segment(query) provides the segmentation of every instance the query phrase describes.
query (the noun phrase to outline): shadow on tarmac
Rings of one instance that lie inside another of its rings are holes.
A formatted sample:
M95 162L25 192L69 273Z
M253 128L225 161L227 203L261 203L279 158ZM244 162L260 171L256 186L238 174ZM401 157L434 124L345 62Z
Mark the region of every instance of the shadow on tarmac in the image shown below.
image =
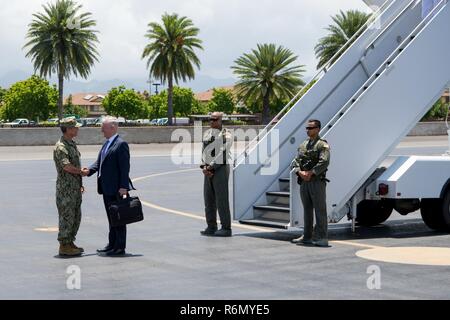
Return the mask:
M421 219L411 219L409 220L389 221L379 225L371 227L364 227L356 225L356 229L353 234L349 225L341 225L340 228L332 228L328 230L329 241L338 240L356 240L367 239L390 238L395 238L399 239L404 238L411 238L430 237L442 235L446 235L448 233L438 232L427 227ZM302 230L297 231L281 231L254 233L239 234L235 236L251 237L271 240L284 241L290 241L302 235Z
M104 258L124 258L141 257L144 255L140 254L132 254L128 253L122 256L120 256L110 257L103 254L93 253L91 254L83 254L75 256L67 256L55 255L54 258L61 259L74 259L83 258L91 256L96 256Z
M79 254L81 255L71 256L55 255L54 258L61 259L73 259L82 258L90 256L93 256L97 254Z
M108 256L104 254L96 254L100 257L105 258L128 258L141 257L144 255L140 254L134 254L126 253L126 254L119 256Z

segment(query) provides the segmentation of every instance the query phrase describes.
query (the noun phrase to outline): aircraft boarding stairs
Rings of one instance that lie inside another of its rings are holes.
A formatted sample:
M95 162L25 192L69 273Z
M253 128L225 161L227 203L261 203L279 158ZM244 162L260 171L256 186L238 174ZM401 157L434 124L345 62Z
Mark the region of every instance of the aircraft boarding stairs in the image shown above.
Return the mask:
M344 216L355 217L358 203L364 199L364 188L373 177L382 162L430 108L450 81L450 6L447 0L442 0L426 18L421 17L421 0L388 0L383 3L363 29L350 42L355 41L335 56L314 78L315 84L306 92L301 91L275 119L281 119L257 137L235 161L233 173L233 196L234 218L242 223L279 228L302 227L303 213L296 176L291 172L290 163L295 156L299 144L307 138L304 127L308 119L319 119L322 123L321 136L328 141L331 147L331 160L327 176L330 181L327 186L327 203L330 222L338 223Z

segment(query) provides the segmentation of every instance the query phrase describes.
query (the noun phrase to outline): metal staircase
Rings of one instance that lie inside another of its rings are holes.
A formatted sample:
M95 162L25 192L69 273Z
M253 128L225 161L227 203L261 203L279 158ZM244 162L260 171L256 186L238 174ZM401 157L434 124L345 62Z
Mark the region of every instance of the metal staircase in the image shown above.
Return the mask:
M233 173L234 209L234 218L242 223L280 228L299 227L302 223L302 211L298 185L288 165L295 155L298 144L307 137L302 127L309 118L316 118L326 124L321 133L332 145L332 160L329 170L330 183L327 192L328 196L330 221L338 222L346 215L351 215L358 200L354 197L364 183L387 155L428 109L433 101L450 79L450 63L446 62L441 53L434 63L422 62L419 54L427 53L433 56L434 49L438 51L439 39L448 39L450 32L450 9L446 0L442 1L424 20L421 16L421 2L396 0L385 2L357 38L334 64L325 66L313 80L317 82L299 100L295 99L277 117L289 110L278 123L256 139L236 161ZM413 88L415 78L406 79L411 71L421 69L420 77L431 77L436 81L418 81L423 93L409 92L410 97L400 102L404 94L408 95L406 84ZM353 143L363 143L362 137L370 142L370 148L360 148L352 152ZM447 75L435 77L439 63ZM269 151L269 155L261 156L260 148L265 145ZM402 116L409 111L407 102L412 106L410 115ZM349 154L359 161L348 161ZM419 69L413 64L421 61ZM259 159L255 164L250 159ZM384 103L381 107L376 103ZM353 170L345 170L346 166Z
M255 217L254 219L244 220L246 219L240 220L240 223L245 224L249 224L283 229L287 228L290 222L290 193L289 178L279 178L278 182L279 184L279 191L266 191L267 205L254 205L253 210Z

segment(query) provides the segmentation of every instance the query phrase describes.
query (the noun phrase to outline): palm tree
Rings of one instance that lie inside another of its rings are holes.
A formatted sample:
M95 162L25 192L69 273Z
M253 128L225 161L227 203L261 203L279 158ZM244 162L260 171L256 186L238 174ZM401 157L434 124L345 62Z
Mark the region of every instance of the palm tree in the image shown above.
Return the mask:
M173 80L178 84L178 80L194 79L195 76L194 65L200 69L200 61L194 51L195 48L199 49L203 49L201 45L202 41L196 37L200 30L194 26L192 21L186 17L180 17L176 14L166 14L162 15L162 24L152 22L148 24L149 29L146 36L151 42L145 46L141 59L148 58L147 64L147 68L150 68L150 76L161 80L162 83L168 82L168 125L172 125L173 111Z
M315 53L319 61L317 68L320 68L331 60L331 59L360 29L367 22L371 15L357 10L350 10L344 13L341 9L340 13L332 17L334 24L329 25L326 30L330 31L328 35L320 39L318 44L315 47ZM332 64L335 61L331 61Z
M90 29L96 25L95 21L91 19L91 13L80 13L81 6L70 0L58 0L53 4L43 5L44 13L39 13L33 14L34 18L30 24L27 36L28 41L24 47L30 48L25 57L31 57L34 64L35 72L39 71L40 76L49 77L53 74L57 74L58 80L59 97L58 100L58 118L61 119L63 114L63 93L64 79L68 79L72 73L76 76L87 78L95 61L98 61L97 57L98 53L94 44L99 41L96 35L97 31Z
M262 101L263 110L262 115L262 122L267 125L270 120L269 110L271 101L274 99L292 98L297 92L300 86L305 85L300 75L304 72L303 65L290 65L298 59L289 49L273 44L257 44L257 50L253 49L251 53L246 53L235 61L235 65L231 67L234 71L232 72L240 78L236 85L236 90L239 97L245 102L252 101Z

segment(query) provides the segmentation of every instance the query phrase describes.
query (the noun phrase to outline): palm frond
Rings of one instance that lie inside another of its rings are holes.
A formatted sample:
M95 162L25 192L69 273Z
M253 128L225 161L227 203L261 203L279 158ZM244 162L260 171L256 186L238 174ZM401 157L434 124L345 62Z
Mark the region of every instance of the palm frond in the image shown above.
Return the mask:
M333 63L340 57L336 57L332 62L331 60L339 50L345 46L351 46L348 42L364 25L367 22L371 15L357 10L350 10L346 12L340 11L340 13L332 17L333 24L329 25L326 29L329 33L324 37L320 39L315 47L315 52L316 56L319 61L317 68L320 68L329 62Z

